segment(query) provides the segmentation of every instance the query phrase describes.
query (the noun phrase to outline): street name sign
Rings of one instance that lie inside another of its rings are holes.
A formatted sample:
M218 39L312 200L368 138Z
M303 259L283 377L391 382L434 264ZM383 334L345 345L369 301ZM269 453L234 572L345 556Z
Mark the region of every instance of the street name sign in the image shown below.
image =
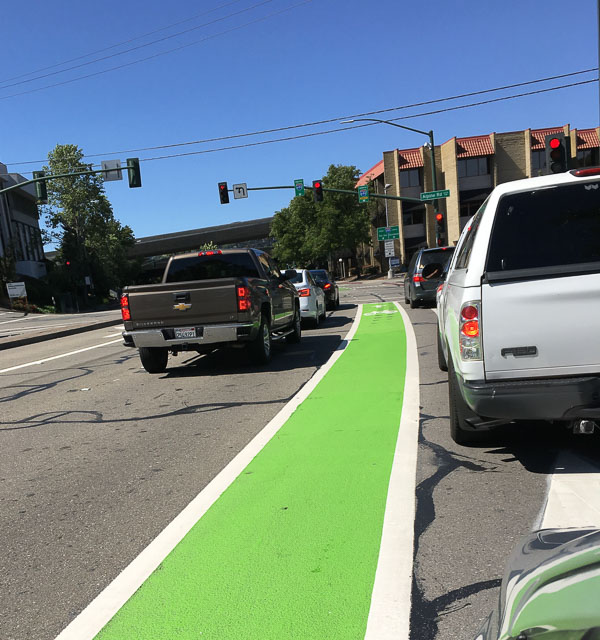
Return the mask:
M11 282L6 284L9 298L22 298L27 297L26 286L24 282Z
M384 244L385 256L386 257L395 257L394 242L394 240L385 240Z
M118 160L113 160L101 161L101 164L103 172L104 181L111 181L122 180L121 161L117 159Z
M378 241L383 241L388 240L399 239L399 226L392 226L390 227L381 227L377 228L378 236Z
M232 185L234 195L234 199L248 198L247 183L236 184Z
M420 200L423 201L433 200L442 198L446 198L450 196L450 190L438 190L436 191L428 192L424 192L420 194Z
M296 179L294 181L295 195L297 196L301 196L305 195L305 192L303 179Z
M362 203L370 201L369 200L368 185L358 186L358 195L359 203Z

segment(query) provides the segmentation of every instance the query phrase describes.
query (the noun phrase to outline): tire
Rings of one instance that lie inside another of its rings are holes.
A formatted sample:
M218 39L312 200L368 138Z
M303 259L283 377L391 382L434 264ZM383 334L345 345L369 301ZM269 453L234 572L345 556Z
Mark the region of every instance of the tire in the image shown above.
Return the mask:
M437 349L438 365L440 370L444 372L448 371L446 360L443 351L443 347L440 334L439 327L438 323L437 338Z
M318 303L315 317L312 320L312 324L313 328L317 329L319 326L320 320L320 316L318 308Z
M339 297L339 293L338 291L336 298L335 304L335 308L338 308L340 304Z
M470 409L462 397L453 368L450 365L448 376L449 409L450 417L450 434L453 441L457 444L467 446L485 441L489 435L489 432L472 430L466 421L467 418L478 417Z
M322 308L321 320L324 321L325 321L326 317L326 303L324 300Z
M301 340L301 323L300 312L298 307L296 307L294 315L293 324L294 332L286 336L286 342L291 343L299 343Z
M411 309L415 309L418 306L417 301L410 298L409 301L409 305Z
M139 353L142 365L147 372L153 374L163 373L166 370L168 358L168 348L148 347L139 347Z
M269 318L262 314L259 329L256 338L247 346L250 359L254 364L266 364L271 360L272 352L271 331Z

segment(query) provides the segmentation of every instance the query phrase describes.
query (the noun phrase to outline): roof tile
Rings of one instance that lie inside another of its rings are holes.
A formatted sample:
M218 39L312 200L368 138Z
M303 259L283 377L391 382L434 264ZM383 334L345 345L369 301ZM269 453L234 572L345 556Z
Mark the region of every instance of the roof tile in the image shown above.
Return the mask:
M577 130L577 149L586 149L595 148L600 146L598 135L596 129L589 129L585 130Z
M356 187L368 184L371 181L383 174L384 170L384 165L383 160L380 161L370 169L363 174L356 183L355 187Z
M485 135L466 138L456 138L457 159L472 157L492 155L494 154L494 149L489 135Z
M545 129L531 130L531 150L541 150L545 149L545 136L564 132L563 127L554 127Z
M420 148L413 148L415 149L398 150L398 157L399 169L403 170L422 167L424 163L421 153Z

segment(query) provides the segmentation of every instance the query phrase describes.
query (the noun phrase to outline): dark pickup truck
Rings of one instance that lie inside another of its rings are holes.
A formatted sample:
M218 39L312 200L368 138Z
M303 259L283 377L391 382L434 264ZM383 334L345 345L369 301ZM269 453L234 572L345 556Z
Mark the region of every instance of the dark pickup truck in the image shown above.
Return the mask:
M138 347L143 367L150 373L161 373L166 369L169 352L175 356L182 351L210 352L219 347L229 345L245 345L253 362L264 363L270 361L272 341L284 338L289 342L299 342L301 338L300 310L297 290L288 280L296 274L294 270L281 274L275 263L265 252L255 249L233 249L229 250L205 251L177 255L170 258L160 284L125 287L121 299L121 307L125 330L123 334L125 346Z

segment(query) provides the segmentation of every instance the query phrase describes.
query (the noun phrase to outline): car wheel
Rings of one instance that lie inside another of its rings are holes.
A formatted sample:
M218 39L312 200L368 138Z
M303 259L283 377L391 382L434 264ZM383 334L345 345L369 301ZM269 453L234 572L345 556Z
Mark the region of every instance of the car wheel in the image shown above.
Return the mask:
M139 354L142 365L147 372L153 374L163 373L166 369L168 358L168 349L160 347L139 347Z
M417 301L411 298L410 298L408 302L411 309L415 309L418 305Z
M313 328L318 328L320 321L320 315L318 307L318 302L317 304L316 314L314 318L313 317L312 325L313 323Z
M437 338L437 349L438 365L440 370L444 372L448 372L448 369L442 346L442 342L439 329L439 325L438 323Z
M340 304L339 297L339 291L336 296L335 307L336 308L338 308Z
M248 345L248 350L251 361L257 364L265 364L270 361L272 348L270 324L269 319L263 314L261 317L261 321L256 338Z
M450 434L453 441L457 444L467 446L485 441L489 436L489 432L485 431L476 431L471 428L467 422L467 418L477 417L475 413L471 411L461 395L453 368L450 365L448 376L449 409L450 417Z
M299 343L301 340L301 321L300 312L297 306L294 313L293 326L293 332L287 335L285 340L289 343Z
M324 321L326 318L326 304L324 300L323 303L321 310L322 311L321 315L321 319Z

